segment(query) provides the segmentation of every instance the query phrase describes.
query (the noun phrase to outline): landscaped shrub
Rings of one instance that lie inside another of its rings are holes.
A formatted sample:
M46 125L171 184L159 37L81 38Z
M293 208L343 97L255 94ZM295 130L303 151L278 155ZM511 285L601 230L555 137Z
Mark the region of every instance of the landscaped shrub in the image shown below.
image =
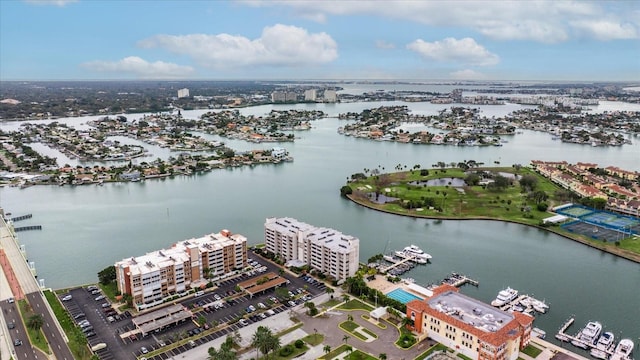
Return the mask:
M294 344L296 348L300 349L301 348L304 346L304 341L300 339L299 339L297 340L296 340Z
M283 347L282 347L278 354L283 357L284 357L288 356L292 354L294 350L292 346L291 345L287 345Z

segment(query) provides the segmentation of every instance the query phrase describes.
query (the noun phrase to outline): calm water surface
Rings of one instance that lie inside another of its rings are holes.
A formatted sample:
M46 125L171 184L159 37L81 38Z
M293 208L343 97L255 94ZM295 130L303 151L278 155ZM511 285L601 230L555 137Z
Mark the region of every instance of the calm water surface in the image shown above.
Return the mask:
M613 256L536 229L518 225L487 221L440 221L415 219L383 214L359 207L339 197L339 189L352 173L379 166L391 170L398 164L430 166L438 161L453 162L471 159L489 164L498 161L507 166L515 163L528 164L531 159L585 161L640 170L640 148L637 143L621 147L597 148L552 141L547 134L528 131L514 136L502 147L473 147L427 146L368 141L339 135L335 131L343 122L330 118L315 122L312 131L299 133L297 142L283 144L296 159L293 163L214 171L208 174L136 183L78 187L36 186L25 189L5 187L0 190L0 204L15 215L33 213L34 217L23 224L41 224L45 230L19 233L20 241L26 245L30 261L35 262L41 279L50 287L58 288L96 281L98 271L120 259L159 249L177 241L225 229L246 235L251 244L262 243L264 218L275 216L290 216L314 225L331 227L361 238L360 260L364 261L372 255L413 244L418 245L434 256L432 264L420 267L407 274L423 285L438 281L452 271L467 274L480 282L479 288L465 287L463 292L488 302L504 287L509 286L547 301L551 306L550 312L539 317L534 324L552 334L570 316L576 316L575 330L590 320L600 320L607 329L640 342L640 265ZM318 108L330 114L341 112L374 107L369 104L336 104ZM236 149L269 148L274 144L254 144L225 140L228 145ZM242 110L265 114L274 106ZM88 119L70 119L78 125Z

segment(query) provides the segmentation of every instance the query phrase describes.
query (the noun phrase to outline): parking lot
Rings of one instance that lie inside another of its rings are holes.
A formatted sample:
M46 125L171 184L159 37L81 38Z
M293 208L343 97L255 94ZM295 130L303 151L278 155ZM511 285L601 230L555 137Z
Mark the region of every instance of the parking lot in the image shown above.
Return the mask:
M310 300L323 293L326 287L323 283L312 278L283 275L289 282L286 286L286 290L268 290L251 298L245 294L236 292L235 288L239 282L258 277L262 274L270 271L278 273L280 268L264 260L249 257L253 264L252 269L236 277L220 281L217 287L179 302L193 312L193 318L163 329L159 329L145 337L138 335L120 336L135 331L131 313L116 310L98 289L93 287L77 288L58 296L70 315L82 330L86 337L90 348L102 359L167 359L226 335L250 324L264 320L289 308ZM199 325L197 320L205 320L204 324ZM163 349L167 350L159 353Z

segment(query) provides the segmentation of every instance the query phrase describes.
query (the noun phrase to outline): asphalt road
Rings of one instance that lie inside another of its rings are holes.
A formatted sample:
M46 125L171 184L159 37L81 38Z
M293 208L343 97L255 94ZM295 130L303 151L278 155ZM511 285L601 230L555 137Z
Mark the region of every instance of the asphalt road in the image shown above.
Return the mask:
M26 296L34 312L42 314L44 320L42 330L57 360L75 360L69 349L64 339L51 314L46 307L44 295L38 291L38 292L29 293Z
M16 327L12 329L2 329L0 332L4 332L5 336L8 336L12 345L15 340L20 340L24 343L18 346L13 346L15 351L14 358L19 360L46 359L46 357L41 353L34 350L29 343L27 333L19 313L16 303L10 303L4 301L0 304L0 308L2 308L3 316L8 328L9 324L13 324Z

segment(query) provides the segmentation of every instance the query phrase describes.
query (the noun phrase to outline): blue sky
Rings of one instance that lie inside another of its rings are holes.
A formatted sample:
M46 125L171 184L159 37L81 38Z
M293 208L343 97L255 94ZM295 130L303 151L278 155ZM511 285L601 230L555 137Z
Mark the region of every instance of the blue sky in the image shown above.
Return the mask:
M618 1L417 1L368 1L362 0L322 1L284 0L211 1L37 0L0 0L0 80L158 79L300 79L525 80L640 81L640 2L632 0Z

